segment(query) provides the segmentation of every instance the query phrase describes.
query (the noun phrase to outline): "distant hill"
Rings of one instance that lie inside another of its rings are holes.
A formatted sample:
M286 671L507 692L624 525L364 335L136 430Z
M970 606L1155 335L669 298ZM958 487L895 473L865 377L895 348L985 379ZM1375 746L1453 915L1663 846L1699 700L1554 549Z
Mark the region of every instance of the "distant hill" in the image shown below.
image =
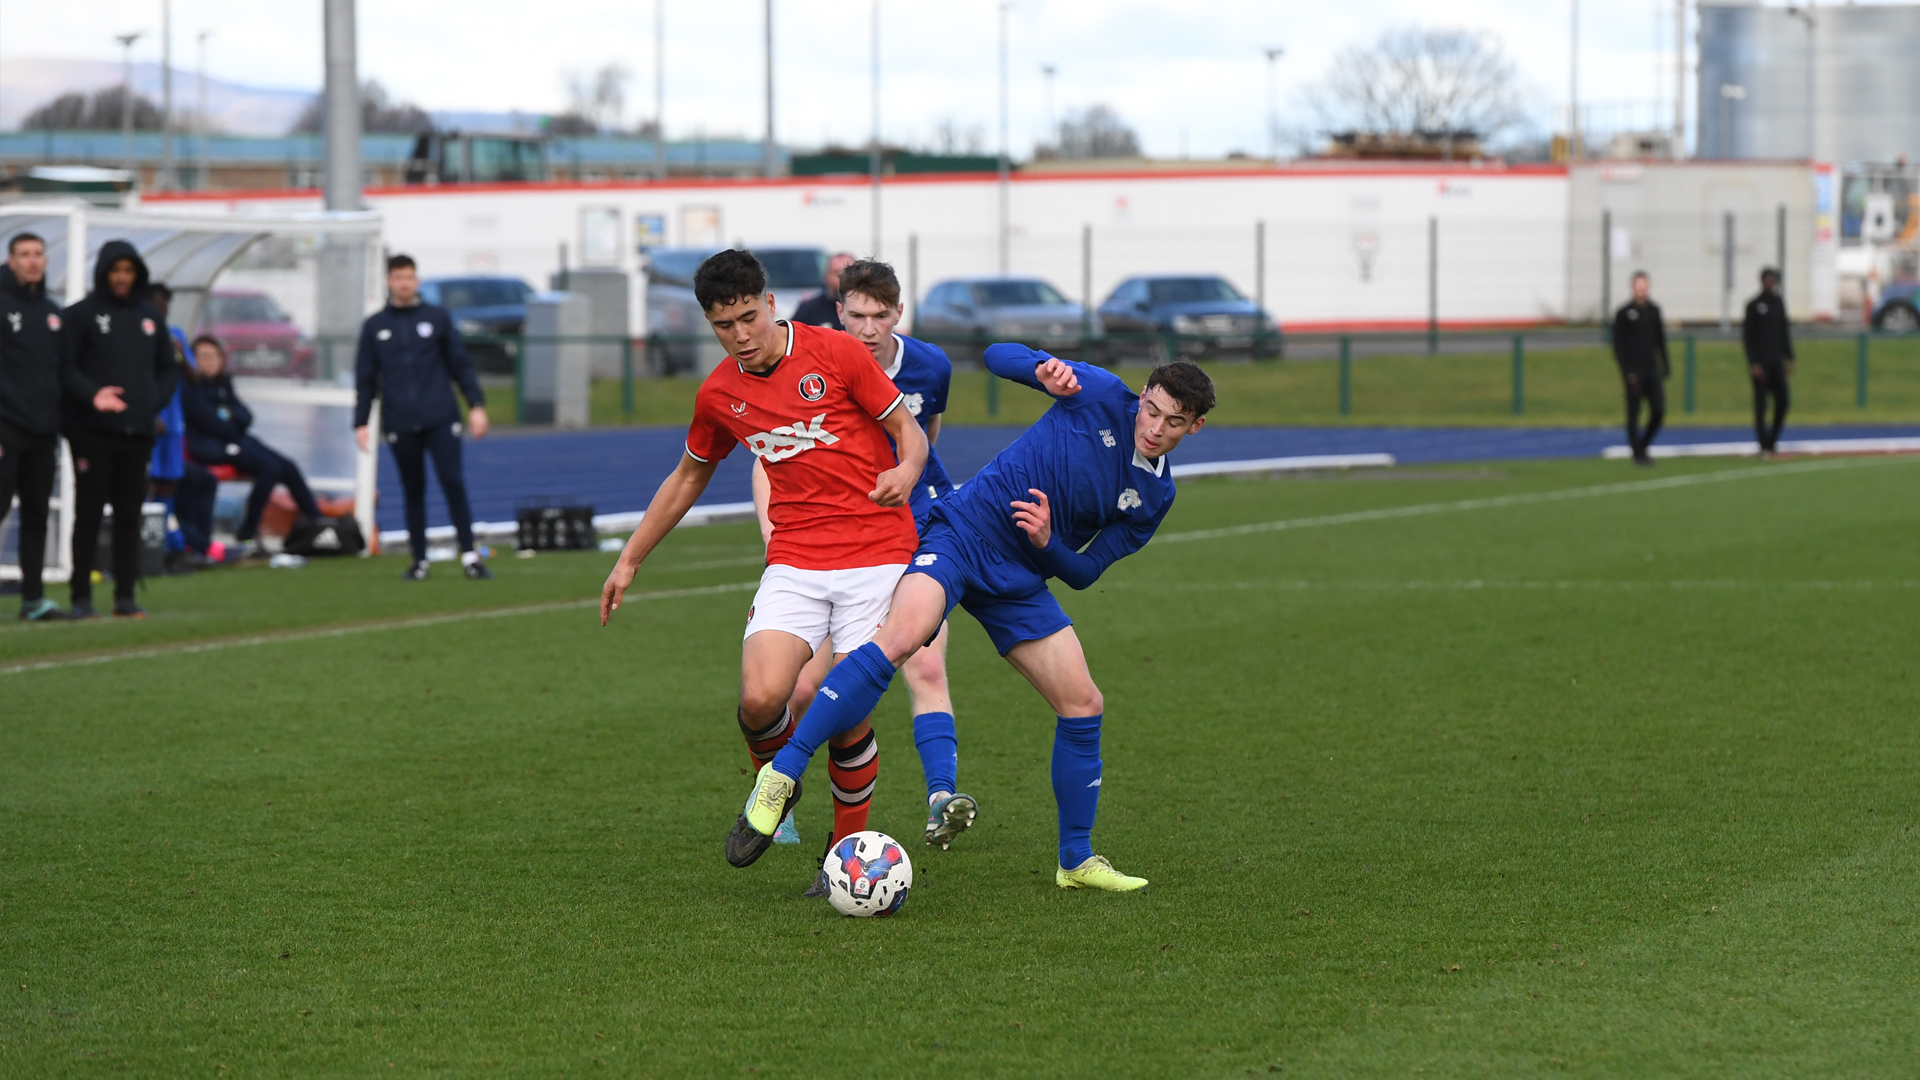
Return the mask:
M65 92L87 92L119 84L122 78L122 65L109 61L27 57L0 58L0 130L16 130L29 112ZM280 136L291 128L317 89L266 88L230 82L208 75L208 110L215 129L229 134L248 136ZM452 110L431 112L436 125L471 130L532 132L538 129L540 114ZM197 105L197 79L191 67L174 67L175 108L184 121ZM161 96L161 69L158 63L136 62L133 68L134 89L158 103Z

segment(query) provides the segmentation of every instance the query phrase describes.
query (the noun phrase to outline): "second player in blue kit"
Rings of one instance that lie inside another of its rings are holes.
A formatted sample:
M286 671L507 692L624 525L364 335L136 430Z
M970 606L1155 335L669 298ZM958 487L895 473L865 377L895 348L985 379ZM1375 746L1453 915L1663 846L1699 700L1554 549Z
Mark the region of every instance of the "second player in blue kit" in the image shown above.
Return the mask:
M1051 772L1059 819L1059 860L1055 880L1059 887L1127 891L1146 886L1146 879L1122 874L1092 851L1091 834L1103 778L1099 747L1104 704L1070 620L1045 585L1049 577L1084 590L1116 560L1144 547L1171 507L1175 492L1166 456L1190 433L1200 429L1215 397L1211 381L1197 365L1182 361L1159 366L1137 395L1111 373L1009 343L989 347L985 360L994 374L1046 391L1056 402L1040 420L963 487L936 501L916 554L896 588L887 620L873 641L847 654L831 671L791 740L759 774L746 810L734 828L770 835L797 795L795 784L818 745L861 722L883 695L898 666L931 641L954 606L963 606L983 625L1003 657L1033 685L1058 716Z

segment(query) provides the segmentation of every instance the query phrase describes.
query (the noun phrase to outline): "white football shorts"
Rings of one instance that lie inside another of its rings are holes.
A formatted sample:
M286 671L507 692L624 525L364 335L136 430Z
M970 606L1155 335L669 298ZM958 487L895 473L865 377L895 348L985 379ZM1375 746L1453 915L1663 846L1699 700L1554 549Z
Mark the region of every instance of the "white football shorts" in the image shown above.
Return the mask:
M780 630L800 638L816 649L830 634L836 654L849 652L871 641L888 614L892 594L906 564L894 564L839 570L806 570L778 564L766 567L748 615L745 638L765 630Z

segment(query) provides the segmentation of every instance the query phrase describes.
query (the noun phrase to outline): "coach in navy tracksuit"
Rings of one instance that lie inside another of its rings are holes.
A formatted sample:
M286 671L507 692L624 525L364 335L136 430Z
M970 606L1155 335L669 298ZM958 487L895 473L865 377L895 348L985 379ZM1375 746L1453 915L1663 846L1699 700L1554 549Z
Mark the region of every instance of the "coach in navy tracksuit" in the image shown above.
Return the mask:
M425 502L425 457L431 456L461 546L463 570L468 578L487 579L492 576L474 550L471 512L464 484L461 454L462 419L451 385L457 381L469 405L465 424L476 438L484 437L489 426L481 387L447 310L419 300L417 271L411 257L397 254L387 261L388 305L363 323L356 360L355 435L363 452L369 446L369 415L376 395L382 403L382 427L402 480L412 562L403 578L423 581L428 575Z
M45 242L35 234L21 231L9 239L6 265L0 268L0 522L4 521L17 492L19 503L17 526L18 560L22 575L20 619L32 621L59 620L66 614L45 595L42 577L50 502L55 486L61 413L61 316L59 307L47 297L45 287Z

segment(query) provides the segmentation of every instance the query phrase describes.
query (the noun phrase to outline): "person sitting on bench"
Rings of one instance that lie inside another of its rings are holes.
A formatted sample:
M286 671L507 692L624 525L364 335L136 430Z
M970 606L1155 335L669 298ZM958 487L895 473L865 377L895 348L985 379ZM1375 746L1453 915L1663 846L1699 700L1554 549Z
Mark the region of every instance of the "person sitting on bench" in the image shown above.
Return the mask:
M204 334L193 341L195 368L188 368L180 399L185 414L187 456L207 467L226 465L254 479L254 485L234 537L248 543L255 540L261 518L275 487L284 484L301 514L310 519L324 516L298 466L248 433L254 418L233 387L224 347L214 338Z

